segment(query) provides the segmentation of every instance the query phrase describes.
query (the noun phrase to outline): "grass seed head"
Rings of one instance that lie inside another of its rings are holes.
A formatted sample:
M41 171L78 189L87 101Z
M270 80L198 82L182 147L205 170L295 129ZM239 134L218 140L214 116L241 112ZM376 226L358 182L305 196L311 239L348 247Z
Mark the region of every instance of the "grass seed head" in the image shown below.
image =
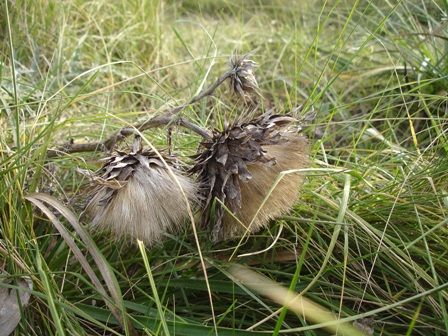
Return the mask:
M118 239L124 238L139 239L150 245L161 240L165 232L176 231L188 215L187 202L195 203L197 189L195 183L189 178L183 175L175 159L171 157L164 157L163 161L153 150L145 151L135 145L130 153L119 152L115 155L106 159L105 163L95 179L95 186L91 192L90 200L86 208L86 212L91 219L91 223L94 228L111 232L112 236ZM174 176L169 172L166 165L169 165ZM180 189L179 184L186 196L186 200Z
M293 117L266 114L248 123L234 125L227 128L222 132L215 132L212 139L202 143L204 150L196 156L196 164L191 171L198 174L202 194L205 203L202 218L203 224L211 229L214 241L239 236L247 231L255 232L266 226L270 220L279 216L289 211L297 199L300 187L303 181L303 175L297 172L285 175L275 188L271 191L272 186L283 171L303 168L308 165L308 154L309 150L306 138L298 134L292 125L297 120Z

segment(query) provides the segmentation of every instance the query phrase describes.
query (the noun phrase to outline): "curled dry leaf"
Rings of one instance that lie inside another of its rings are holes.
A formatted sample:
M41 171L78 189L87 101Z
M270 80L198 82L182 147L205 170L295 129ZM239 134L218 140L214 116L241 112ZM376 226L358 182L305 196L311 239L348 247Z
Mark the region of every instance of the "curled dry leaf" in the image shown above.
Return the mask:
M68 208L52 196L42 193L33 193L24 197L33 204L47 216L49 220L58 231L90 279L100 296L104 298L105 303L118 322L124 329L129 331L129 335L137 335L124 307L121 291L116 278L104 256L100 251L88 233L79 222L77 216ZM53 208L67 220L86 246L87 250L92 257L105 283L109 293L107 293L106 289L95 273L86 257L77 245L72 235L48 206L49 205Z
M238 124L227 128L222 132L214 132L213 138L202 143L203 151L195 157L196 163L191 172L197 173L204 202L204 209L202 217L203 224L211 229L214 240L230 238L249 232L255 232L268 224L269 220L288 212L297 200L299 189L303 181L303 175L298 172L292 172L284 176L272 190L274 184L283 172L305 168L308 164L308 143L305 137L297 134L297 130L292 125L298 120L288 115L274 115L266 114L248 123Z
M27 306L31 295L30 292L33 288L31 278L25 277L17 280L17 285L20 289L12 289L2 286L2 283L6 283L10 285L15 285L11 280L2 280L0 283L0 336L8 336L16 329L21 317L21 308Z
M194 182L189 178L183 175L179 163L172 157L161 157L151 150L143 151L141 147L135 144L130 153L120 152L113 156L106 159L104 165L93 180L95 186L90 192L90 200L87 205L86 212L91 218L91 223L93 227L112 232L116 239L123 238L139 239L150 245L159 241L165 232L177 230L188 215L187 201L194 202L196 198L196 187ZM187 198L185 199L180 189L179 184ZM168 164L172 173L168 171Z

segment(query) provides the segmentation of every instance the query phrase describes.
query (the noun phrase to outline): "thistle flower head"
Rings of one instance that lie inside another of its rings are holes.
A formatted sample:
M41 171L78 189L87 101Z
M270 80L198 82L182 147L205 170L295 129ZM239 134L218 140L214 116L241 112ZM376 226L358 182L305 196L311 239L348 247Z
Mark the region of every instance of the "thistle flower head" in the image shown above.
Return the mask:
M247 231L254 232L267 224L269 220L287 212L296 200L299 187L304 179L298 174L287 176L269 196L269 191L277 177L282 171L302 168L307 165L308 148L306 139L298 134L289 127L296 119L289 116L272 115L266 114L248 123L238 124L227 128L222 132L215 132L212 139L202 143L203 152L196 156L196 164L191 171L198 174L200 185L205 202L202 220L203 224L211 228L214 240L233 237ZM269 197L268 202L263 202L265 197Z
M254 69L257 64L252 60L248 58L248 54L241 56L233 56L230 60L230 66L232 70L232 74L230 78L230 84L232 91L239 95L246 101L253 101L254 97L260 95L257 81L254 75Z
M117 151L116 155L106 158L103 166L94 179L95 185L91 191L90 199L85 211L90 215L92 226L99 229L109 231L117 238L126 238L139 239L150 245L160 240L165 232L177 230L188 215L187 202L194 202L196 198L196 187L193 181L182 174L178 162L172 157L161 157L155 152L151 150L143 150L138 140L129 153Z

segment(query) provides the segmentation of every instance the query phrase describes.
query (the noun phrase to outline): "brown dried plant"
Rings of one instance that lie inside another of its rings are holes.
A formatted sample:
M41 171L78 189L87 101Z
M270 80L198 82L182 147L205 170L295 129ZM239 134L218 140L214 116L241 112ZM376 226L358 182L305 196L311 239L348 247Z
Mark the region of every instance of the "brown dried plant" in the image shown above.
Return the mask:
M202 223L211 230L214 240L236 237L247 232L255 232L267 225L270 220L288 212L296 201L304 175L297 171L308 165L308 142L295 126L298 120L290 115L274 115L266 113L250 121L244 122L259 111L261 94L254 73L256 63L246 54L242 56L233 56L230 61L230 68L211 85L185 103L131 127L125 127L103 141L83 144L68 143L56 150L49 150L48 158L64 153L101 150L110 152L121 141L130 135L161 126L179 126L186 127L204 138L200 147L202 151L195 156L196 162L190 173L197 174L200 191L190 177L184 176L172 157L162 157L152 151L143 151L139 142L129 153L117 151L115 155L106 159L104 166L94 178L95 182L86 211L91 217L93 227L112 231L117 238L124 237L138 238L151 245L160 239L165 232L175 231L180 226L187 214L187 205L178 186L166 169L169 165L190 202L203 199ZM214 94L217 88L228 79L232 90L244 100L244 106L239 106L243 111L233 125L225 128L222 132L204 129L178 114L187 107ZM284 177L277 183L279 176Z
M211 229L214 240L221 240L241 235L247 232L255 232L266 226L269 221L289 211L297 199L300 187L303 182L303 175L299 172L293 172L284 176L273 190L270 190L282 172L304 168L308 165L308 143L305 137L297 133L297 128L293 127L297 119L287 116L265 114L260 117L247 123L233 125L221 132L215 131L212 138L201 143L203 151L195 157L196 163L191 172L197 173L204 202L204 209L202 215L202 221L205 226Z
M195 203L197 189L195 183L181 172L177 160L172 157L163 157L151 150L143 151L141 144L138 137L129 153L117 151L116 155L107 158L105 163L94 179L95 186L90 192L90 200L86 207L86 212L91 219L91 227L111 232L114 237L121 238L139 239L150 245L160 241L165 233L177 231L188 216L187 202ZM179 184L185 194L188 200L185 200L180 189ZM173 175L169 173L167 165L169 165Z
M257 99L261 96L259 89L258 83L254 74L254 70L257 65L257 63L249 58L250 54L246 54L242 56L234 55L230 60L230 67L233 74L229 77L231 90L238 95L241 96L244 101L248 103L255 103Z

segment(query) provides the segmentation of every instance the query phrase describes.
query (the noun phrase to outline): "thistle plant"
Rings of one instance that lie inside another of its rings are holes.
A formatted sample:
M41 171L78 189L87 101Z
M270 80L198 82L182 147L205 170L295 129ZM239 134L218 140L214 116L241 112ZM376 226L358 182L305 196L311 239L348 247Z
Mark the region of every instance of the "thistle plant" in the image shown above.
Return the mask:
M49 152L50 157L62 152L90 151L100 149L111 152L120 141L128 136L151 128L165 126L181 126L190 129L203 137L188 177L178 168L177 161L170 157L163 157L151 150L143 150L139 136L130 152L117 151L113 156L106 158L104 166L95 177L95 182L86 211L90 216L93 227L113 232L116 237L128 237L141 239L150 245L159 240L165 232L172 232L179 228L186 217L188 203L195 204L200 200L202 211L202 223L212 234L213 240L217 241L255 232L266 226L273 219L289 211L297 199L303 179L300 169L308 165L308 143L305 137L299 134L298 119L291 115L277 115L270 112L262 113L260 107L254 104L261 95L254 73L256 63L245 55L241 57L235 56L230 59L230 68L210 86L186 103L133 127L126 127L102 142L83 144L70 143L59 149ZM232 91L241 96L246 104L244 111L233 124L222 131L204 129L178 114L185 108L212 94L228 79ZM277 181L286 170L290 172ZM248 119L255 114L259 116L253 119ZM195 175L197 182L192 180Z
M234 55L230 60L230 67L232 70L232 74L230 77L230 87L233 92L241 96L244 101L249 102L254 102L257 97L261 96L259 89L258 83L254 74L254 68L258 65L254 61L248 58L249 54L242 56Z
M288 211L296 201L299 188L303 181L303 176L299 171L286 175L272 191L271 189L282 171L300 169L308 165L308 144L306 138L298 134L293 126L298 120L291 116L285 116L265 114L247 123L233 125L220 132L215 132L212 139L204 141L201 145L204 150L196 156L196 163L191 172L198 173L198 178L205 203L202 215L203 224L211 229L214 240L228 239L249 232L255 232L268 224L269 220L277 217Z
M196 186L194 181L181 172L179 162L173 157L167 157L150 150L143 151L140 137L137 137L129 153L120 151L105 160L105 163L94 179L95 186L90 193L90 200L86 208L86 213L90 216L92 227L111 232L116 237L139 239L150 245L161 240L165 232L173 232L177 231L188 215L188 202L194 203L196 199Z

